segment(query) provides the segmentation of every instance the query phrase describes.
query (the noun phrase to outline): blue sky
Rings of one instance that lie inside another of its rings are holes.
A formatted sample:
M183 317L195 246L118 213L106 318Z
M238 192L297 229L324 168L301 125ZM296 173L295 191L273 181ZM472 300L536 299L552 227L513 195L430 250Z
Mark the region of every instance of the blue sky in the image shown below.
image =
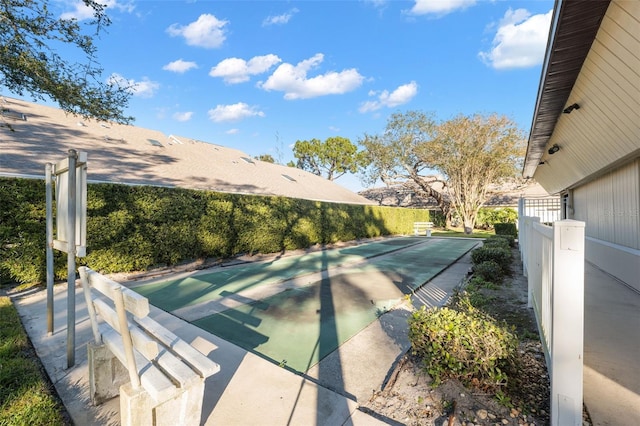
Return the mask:
M134 125L240 149L251 155L268 154L285 163L293 158L291 147L297 140L343 136L355 143L365 134L381 133L391 113L413 110L432 112L443 121L459 113L499 113L511 117L525 132L529 132L554 1L463 0L235 1L191 1L105 0L112 23L97 41L99 62L104 69L104 78L133 86L128 114L136 118ZM85 20L89 17L81 2L53 0L52 6L58 8L62 16ZM340 182L352 189L359 189L358 179L346 179Z

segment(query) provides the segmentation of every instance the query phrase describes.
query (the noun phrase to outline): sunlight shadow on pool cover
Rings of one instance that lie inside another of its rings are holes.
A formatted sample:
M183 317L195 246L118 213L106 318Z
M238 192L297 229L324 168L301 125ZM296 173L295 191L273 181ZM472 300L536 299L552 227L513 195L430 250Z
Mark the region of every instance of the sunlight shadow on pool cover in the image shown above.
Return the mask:
M400 300L401 294L398 290L392 300L372 302L353 274L343 274L322 280L304 288L288 290L260 301L262 309L258 309L254 303L235 308L233 312L227 311L197 320L194 324L240 346L296 371L304 372L338 347L340 343L347 340L375 320L380 313L390 308L391 304ZM335 307L329 314L321 308L329 304ZM331 301L321 299L331 297ZM323 314L321 327L320 315ZM326 291L327 285L331 291ZM330 333L326 330L335 330ZM325 291L321 291L324 285Z

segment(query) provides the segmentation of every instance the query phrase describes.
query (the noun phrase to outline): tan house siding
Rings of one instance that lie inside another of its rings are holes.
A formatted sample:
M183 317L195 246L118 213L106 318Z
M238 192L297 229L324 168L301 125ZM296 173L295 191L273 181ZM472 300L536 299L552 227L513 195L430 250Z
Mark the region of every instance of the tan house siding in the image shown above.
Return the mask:
M640 110L640 1L613 1L609 7L569 98L567 104L578 103L581 107L570 114L561 114L548 145L558 144L562 149L551 156L546 151L542 158L543 164L538 167L533 177L551 193L556 193L575 185L603 169L638 155L639 148L640 122L638 114Z
M586 222L586 235L590 237L626 247L640 250L640 160L636 160L613 172L608 173L596 180L573 190L574 213L574 219Z
M586 238L585 255L587 260L640 291L640 158L573 190L574 219L586 222Z

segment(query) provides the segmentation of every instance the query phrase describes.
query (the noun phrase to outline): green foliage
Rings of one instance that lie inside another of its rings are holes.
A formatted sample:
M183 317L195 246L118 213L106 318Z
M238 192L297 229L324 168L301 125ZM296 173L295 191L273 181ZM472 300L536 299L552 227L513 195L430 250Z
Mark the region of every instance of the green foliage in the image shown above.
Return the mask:
M495 114L485 116L478 114L468 116L460 115L442 122L436 122L432 115L416 111L391 114L384 132L379 135L366 135L360 142L367 150L371 162L368 168L368 181L373 182L379 179L387 183L414 182L427 195L435 200L442 211L447 214L455 212L462 219L466 234L472 233L478 209L485 203L489 186L516 175L525 153L525 140L522 132L512 120ZM435 171L440 177L434 177Z
M495 223L494 226L496 234L497 235L509 235L513 237L513 238L517 238L518 234L517 228L515 223Z
M471 257L474 265L478 265L483 262L492 261L498 264L505 274L509 272L512 259L512 254L510 250L499 247L483 246L472 251Z
M484 243L483 244L484 247L496 247L505 249L509 249L510 247L510 241L506 238L502 238L502 236L498 236L494 235L485 239Z
M480 278L485 281L491 282L497 284L501 283L504 277L505 272L504 272L502 267L496 262L492 260L487 260L475 265L473 268L474 275Z
M86 265L104 273L142 271L156 266L171 265L202 258L227 258L243 253L271 253L307 247L312 245L411 232L414 221L429 221L429 211L364 205L346 205L280 197L248 196L182 189L106 184L89 184L87 196L87 257L77 259L78 265ZM3 243L0 247L0 275L3 279L24 283L44 282L46 269L45 248L45 187L43 181L22 179L0 178L0 233ZM55 251L55 274L58 279L66 279L66 255Z
M124 81L106 82L97 61L95 40L102 29L110 24L103 5L93 0L83 0L82 4L92 10L93 19L86 25L82 25L75 19L63 19L50 5L55 2L43 0L0 1L0 85L19 95L28 94L41 101L50 98L56 101L64 111L105 121L128 123L134 119L123 115L130 95L128 84ZM61 57L58 52L64 50L69 51L68 59ZM65 49L61 49L61 43L65 45Z
M472 306L468 299L462 299L456 309L446 307L428 309L422 308L413 312L409 320L409 336L413 353L422 358L427 371L433 379L435 384L439 384L444 377L456 378L466 384L485 390L494 390L506 384L507 378L506 372L515 355L517 348L517 339L509 329Z
M358 151L358 147L348 139L343 137L329 137L323 142L317 139L296 141L293 150L294 155L297 160L297 167L317 175L322 176L329 180L333 180L343 175L348 172L355 173L367 166L368 162L367 155L362 151Z
M496 223L516 223L518 218L517 213L513 208L494 208L482 207L478 212L475 227L481 229L493 229Z
M500 234L496 234L489 238L492 240L496 240L501 239L507 242L508 246L511 247L515 247L515 238L511 235Z
M481 288L496 289L499 287L495 283L490 280L485 280L484 278L477 275L474 275L467 283L466 287L467 291L472 292Z
M0 297L0 425L61 425L66 424L61 414L63 409L53 396L45 376L40 369L35 359L28 356L31 349L17 312L8 297Z
M261 161L271 163L276 163L275 159L274 158L271 154L260 154L262 155L258 155L256 158Z

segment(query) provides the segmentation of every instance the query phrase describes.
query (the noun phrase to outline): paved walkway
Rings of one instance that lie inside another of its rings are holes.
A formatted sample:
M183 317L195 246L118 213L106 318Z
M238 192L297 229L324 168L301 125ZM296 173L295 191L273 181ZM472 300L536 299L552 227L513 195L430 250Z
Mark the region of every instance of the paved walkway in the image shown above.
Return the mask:
M615 425L626 426L640 426L640 293L593 266L587 262L585 270L584 382L584 401L595 426Z

